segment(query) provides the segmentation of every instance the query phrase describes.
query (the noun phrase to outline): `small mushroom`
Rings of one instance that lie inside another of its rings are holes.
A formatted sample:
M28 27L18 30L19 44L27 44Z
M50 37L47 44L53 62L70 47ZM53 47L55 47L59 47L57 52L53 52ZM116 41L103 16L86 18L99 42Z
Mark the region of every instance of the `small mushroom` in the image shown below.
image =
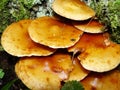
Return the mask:
M75 80L80 81L84 79L84 78L91 72L87 70L82 67L79 60L76 58L74 58L73 63L74 68L73 69L70 73L69 76L70 77L66 80L64 81L68 81Z
M33 20L21 20L21 21L13 23L6 28L3 33L1 39L1 43L5 51L12 55L20 57L27 56L46 56L51 54L55 52L57 50L44 46L39 44L35 42L33 42L33 41L29 36L28 31L28 27L32 21Z
M19 79L21 79L22 82L29 88L33 90L60 90L61 85L61 81L68 78L69 73L73 68L72 60L71 59L70 55L63 53L56 53L54 54L49 56L41 57L22 57L19 61L15 66L15 71Z
M102 33L106 31L105 28L105 26L101 23L95 20L89 20L85 21L74 21L72 22L73 26L74 26L79 29L85 32L90 33Z
M93 72L88 75L85 79L81 81L82 85L84 86L85 90L119 90L120 88L119 84L120 86L120 72L117 70L113 70L105 73L96 73L94 72L93 74Z
M80 37L83 33L84 32L80 31L72 26L72 25L64 23L60 21L55 19L56 18L51 17L43 16L45 17L41 17L36 19L32 21L28 29L29 34L33 41L34 41L43 45L45 45L52 48L66 48L74 45L80 38Z
M61 16L65 17L69 19L76 20L85 20L95 16L95 13L93 9L92 9L83 2L84 1L78 0L54 0L53 5L52 3L52 8L55 12Z
M76 45L68 49L68 51L73 51L73 52L77 50L80 50L81 53L78 55L78 59L79 59L82 66L86 69L92 71L99 72L103 72L111 70L117 67L120 63L120 45L112 42L113 41L110 41L108 37L107 37L104 32L104 34L92 34L84 33L80 40L79 41Z

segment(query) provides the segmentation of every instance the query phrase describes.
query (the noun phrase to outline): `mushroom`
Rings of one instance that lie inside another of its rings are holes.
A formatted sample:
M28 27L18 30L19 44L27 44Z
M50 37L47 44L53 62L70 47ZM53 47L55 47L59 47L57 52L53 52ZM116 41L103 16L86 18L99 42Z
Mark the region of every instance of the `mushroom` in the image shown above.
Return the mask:
M86 78L83 80L81 82L85 89L86 90L119 90L120 88L119 84L120 86L120 72L117 70L113 70L105 73L96 73L94 72L93 74L93 72L88 75L87 78Z
M70 81L75 80L80 81L84 79L84 78L91 72L87 70L82 67L79 60L76 58L74 58L73 63L74 68L73 69L70 73L69 76L70 77L66 80L64 81Z
M61 85L61 81L67 79L70 71L73 69L73 66L71 58L69 54L61 53L56 53L54 54L49 56L37 57L23 57L19 60L20 61L16 63L15 67L15 71L19 79L21 79L22 82L29 88L33 90L60 90Z
M85 20L95 16L95 13L93 9L92 9L83 2L84 1L78 0L54 0L53 5L52 3L52 8L55 12L61 16L65 17L69 19L76 20Z
M28 27L32 21L33 20L21 20L21 21L13 23L6 28L3 33L1 39L1 43L5 51L12 55L20 57L27 56L33 56L31 55L38 56L46 56L54 53L56 50L39 44L35 43L37 42L33 42L33 41L29 36L28 31Z
M74 21L72 22L73 26L74 26L79 29L85 32L90 33L102 33L106 31L105 28L105 26L101 23L95 20L94 20L90 19L92 20L82 21Z
M103 33L105 34L92 34L84 33L83 35L77 44L67 50L70 52L73 52L78 50L78 51L82 52L78 55L78 59L79 59L82 66L86 69L92 71L99 72L103 72L111 70L117 67L120 63L120 45L112 42L112 40L111 42L107 36L107 34Z
M53 48L66 48L74 45L80 38L80 37L83 33L83 32L73 27L72 25L68 24L65 23L55 19L53 17L49 17L45 16L43 17L41 17L36 19L32 21L28 29L29 34L33 41L34 41L43 45Z

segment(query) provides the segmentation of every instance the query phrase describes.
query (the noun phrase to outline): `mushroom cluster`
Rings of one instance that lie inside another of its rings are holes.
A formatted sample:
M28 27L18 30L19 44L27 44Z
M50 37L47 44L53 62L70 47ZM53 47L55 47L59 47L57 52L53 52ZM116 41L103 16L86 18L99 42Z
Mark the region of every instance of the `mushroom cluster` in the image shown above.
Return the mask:
M88 75L92 72L94 72L101 73L110 71L116 68L120 63L120 45L113 42L109 39L109 34L105 31L105 26L96 20L94 19L95 15L95 12L82 1L78 0L54 0L53 5L52 3L52 8L57 15L62 17L60 18L53 16L45 16L37 18L33 20L21 20L17 22L15 22L8 26L4 31L1 38L1 43L5 51L10 54L14 56L20 57L19 61L16 63L15 67L15 71L17 75L27 87L33 90L60 90L61 86L61 82L65 82L73 80L81 81L82 80L85 82ZM120 73L116 73L119 77L120 80ZM88 90L92 90L90 89L85 89Z

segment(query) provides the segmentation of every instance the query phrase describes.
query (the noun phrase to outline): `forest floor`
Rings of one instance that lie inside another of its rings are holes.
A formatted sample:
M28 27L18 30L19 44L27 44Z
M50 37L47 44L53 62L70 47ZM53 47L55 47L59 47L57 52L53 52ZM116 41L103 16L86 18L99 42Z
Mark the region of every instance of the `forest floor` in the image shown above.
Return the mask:
M0 69L3 69L4 74L5 73L3 78L1 79L0 80L0 90L4 87L8 88L10 84L10 87L9 90L28 90L26 86L18 79L15 73L14 67L19 58L15 57L14 57L3 51L4 52L0 52ZM11 86L10 83L11 85L11 81L12 81L15 80L15 81ZM7 90L6 88L5 90Z

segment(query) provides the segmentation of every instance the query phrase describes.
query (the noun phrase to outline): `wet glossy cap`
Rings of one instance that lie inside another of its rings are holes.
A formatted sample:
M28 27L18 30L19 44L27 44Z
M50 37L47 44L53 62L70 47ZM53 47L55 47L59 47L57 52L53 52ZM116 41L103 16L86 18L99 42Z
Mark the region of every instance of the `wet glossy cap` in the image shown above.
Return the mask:
M44 46L39 44L33 41L30 37L28 33L28 27L32 21L33 20L21 20L21 21L14 23L13 23L6 28L3 33L1 39L1 43L5 51L12 55L20 57L27 56L46 56L54 53L57 50Z
M55 53L55 54L51 56L39 57L29 57L21 58L17 64L15 66L15 71L20 80L29 88L33 90L60 90L61 85L61 81L68 78L69 73L73 68L72 60L71 59L70 55L61 53Z
M71 25L69 24L67 24L63 22L59 21L52 17L50 17L44 16L46 17L41 17L36 19L32 21L30 26L29 27L29 34L33 41L34 41L43 45L53 48L66 48L74 45L80 38L83 33L83 32L77 29Z
M82 1L80 0L54 0L53 5L52 3L52 8L55 12L61 16L65 17L69 19L76 20L85 20L90 18L94 16L95 16L95 14L94 10L93 10Z

